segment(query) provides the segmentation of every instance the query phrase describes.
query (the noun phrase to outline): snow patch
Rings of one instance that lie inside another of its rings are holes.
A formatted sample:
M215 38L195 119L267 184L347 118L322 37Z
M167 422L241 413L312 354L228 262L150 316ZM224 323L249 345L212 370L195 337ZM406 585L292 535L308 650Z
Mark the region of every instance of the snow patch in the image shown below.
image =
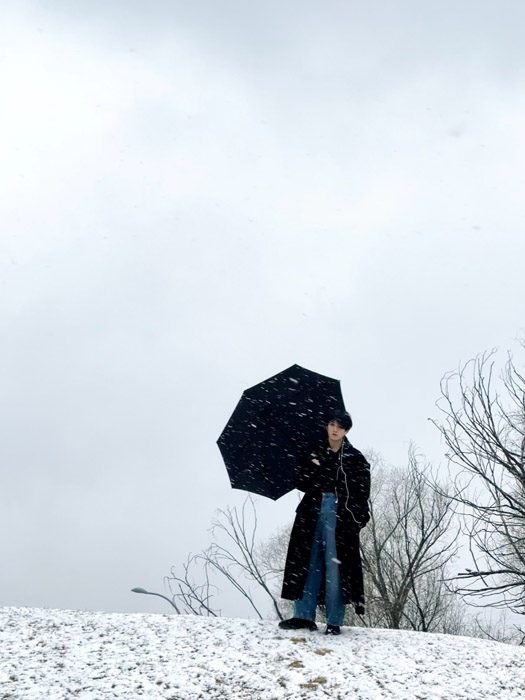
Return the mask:
M525 700L525 649L472 638L377 629L344 628L341 637L323 636L322 631L311 633L283 632L271 621L167 615L101 613L23 608L0 608L0 697L24 700L102 699L195 700L202 698L229 700L290 700L328 698L335 700Z

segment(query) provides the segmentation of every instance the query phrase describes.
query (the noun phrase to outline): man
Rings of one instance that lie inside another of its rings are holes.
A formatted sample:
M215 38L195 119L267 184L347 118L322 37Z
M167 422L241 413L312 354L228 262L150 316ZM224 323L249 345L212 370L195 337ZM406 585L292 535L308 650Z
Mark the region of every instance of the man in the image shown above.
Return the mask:
M326 634L338 635L344 618L346 604L352 603L357 614L364 615L364 600L363 579L359 545L359 531L369 520L368 500L370 488L370 467L363 455L350 444L346 436L352 425L351 417L347 412L334 414L326 427L326 433L318 442L313 444L299 465L296 474L296 487L305 493L297 509L288 550L281 597L294 601L294 617L278 624L283 629L317 629L315 620L317 603L326 605Z

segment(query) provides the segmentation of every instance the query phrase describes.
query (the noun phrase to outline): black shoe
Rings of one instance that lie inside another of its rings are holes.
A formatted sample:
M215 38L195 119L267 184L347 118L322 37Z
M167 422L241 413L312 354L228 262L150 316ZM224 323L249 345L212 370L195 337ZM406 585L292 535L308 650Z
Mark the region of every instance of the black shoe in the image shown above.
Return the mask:
M326 629L325 634L328 635L339 635L341 634L341 630L340 626L336 625L329 625L328 623Z
M364 605L360 604L355 604L354 609L355 609L355 613L360 616L364 616L365 614L365 609Z
M290 630L307 629L311 631L314 631L318 629L316 624L312 621L300 618L293 617L287 620L283 620L279 622L279 626L281 629Z

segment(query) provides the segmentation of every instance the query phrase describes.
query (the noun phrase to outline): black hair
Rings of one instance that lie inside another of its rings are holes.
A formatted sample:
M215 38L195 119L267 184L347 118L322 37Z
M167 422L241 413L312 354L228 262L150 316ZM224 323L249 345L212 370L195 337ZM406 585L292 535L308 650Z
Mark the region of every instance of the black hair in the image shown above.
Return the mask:
M347 411L343 411L334 411L331 415L328 422L337 421L342 428L346 431L350 430L353 424L352 419L350 415Z

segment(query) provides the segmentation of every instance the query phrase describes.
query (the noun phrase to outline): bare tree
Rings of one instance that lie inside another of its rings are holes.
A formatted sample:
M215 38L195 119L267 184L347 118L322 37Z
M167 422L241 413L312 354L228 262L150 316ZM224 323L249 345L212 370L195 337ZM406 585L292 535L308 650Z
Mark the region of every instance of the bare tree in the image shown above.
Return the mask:
M374 626L457 633L461 627L463 613L453 594L447 591L444 580L447 576L448 566L456 554L458 529L455 525L455 511L453 502L444 493L434 490L429 482L430 469L410 448L407 467L401 468L387 467L376 453L367 455L372 467L372 489L370 499L371 520L361 535L361 547L367 594L367 625Z
M212 523L211 532L214 540L208 548L196 555L190 555L180 572L176 567L172 567L170 576L165 578L175 604L179 606L187 613L209 615L216 615L221 612L213 605L213 591L217 591L217 585L211 581L226 581L248 602L258 617L263 618L253 590L249 584L256 584L256 590L261 591L269 598L275 613L279 619L284 619L278 596L274 592L274 581L283 575L276 565L277 559L271 557L269 548L259 544L257 540L257 528L258 524L256 507L252 497L248 495L240 511L235 508L219 509ZM191 573L196 569L199 576L197 582Z
M443 423L435 422L445 441L451 468L454 472L451 495L462 511L465 532L468 536L473 566L457 575L455 589L473 604L503 608L507 608L516 613L525 614L525 377L516 367L510 353L499 377L495 373L495 355L493 350L468 362L457 371L444 377L441 384L441 396L438 405L443 415Z

